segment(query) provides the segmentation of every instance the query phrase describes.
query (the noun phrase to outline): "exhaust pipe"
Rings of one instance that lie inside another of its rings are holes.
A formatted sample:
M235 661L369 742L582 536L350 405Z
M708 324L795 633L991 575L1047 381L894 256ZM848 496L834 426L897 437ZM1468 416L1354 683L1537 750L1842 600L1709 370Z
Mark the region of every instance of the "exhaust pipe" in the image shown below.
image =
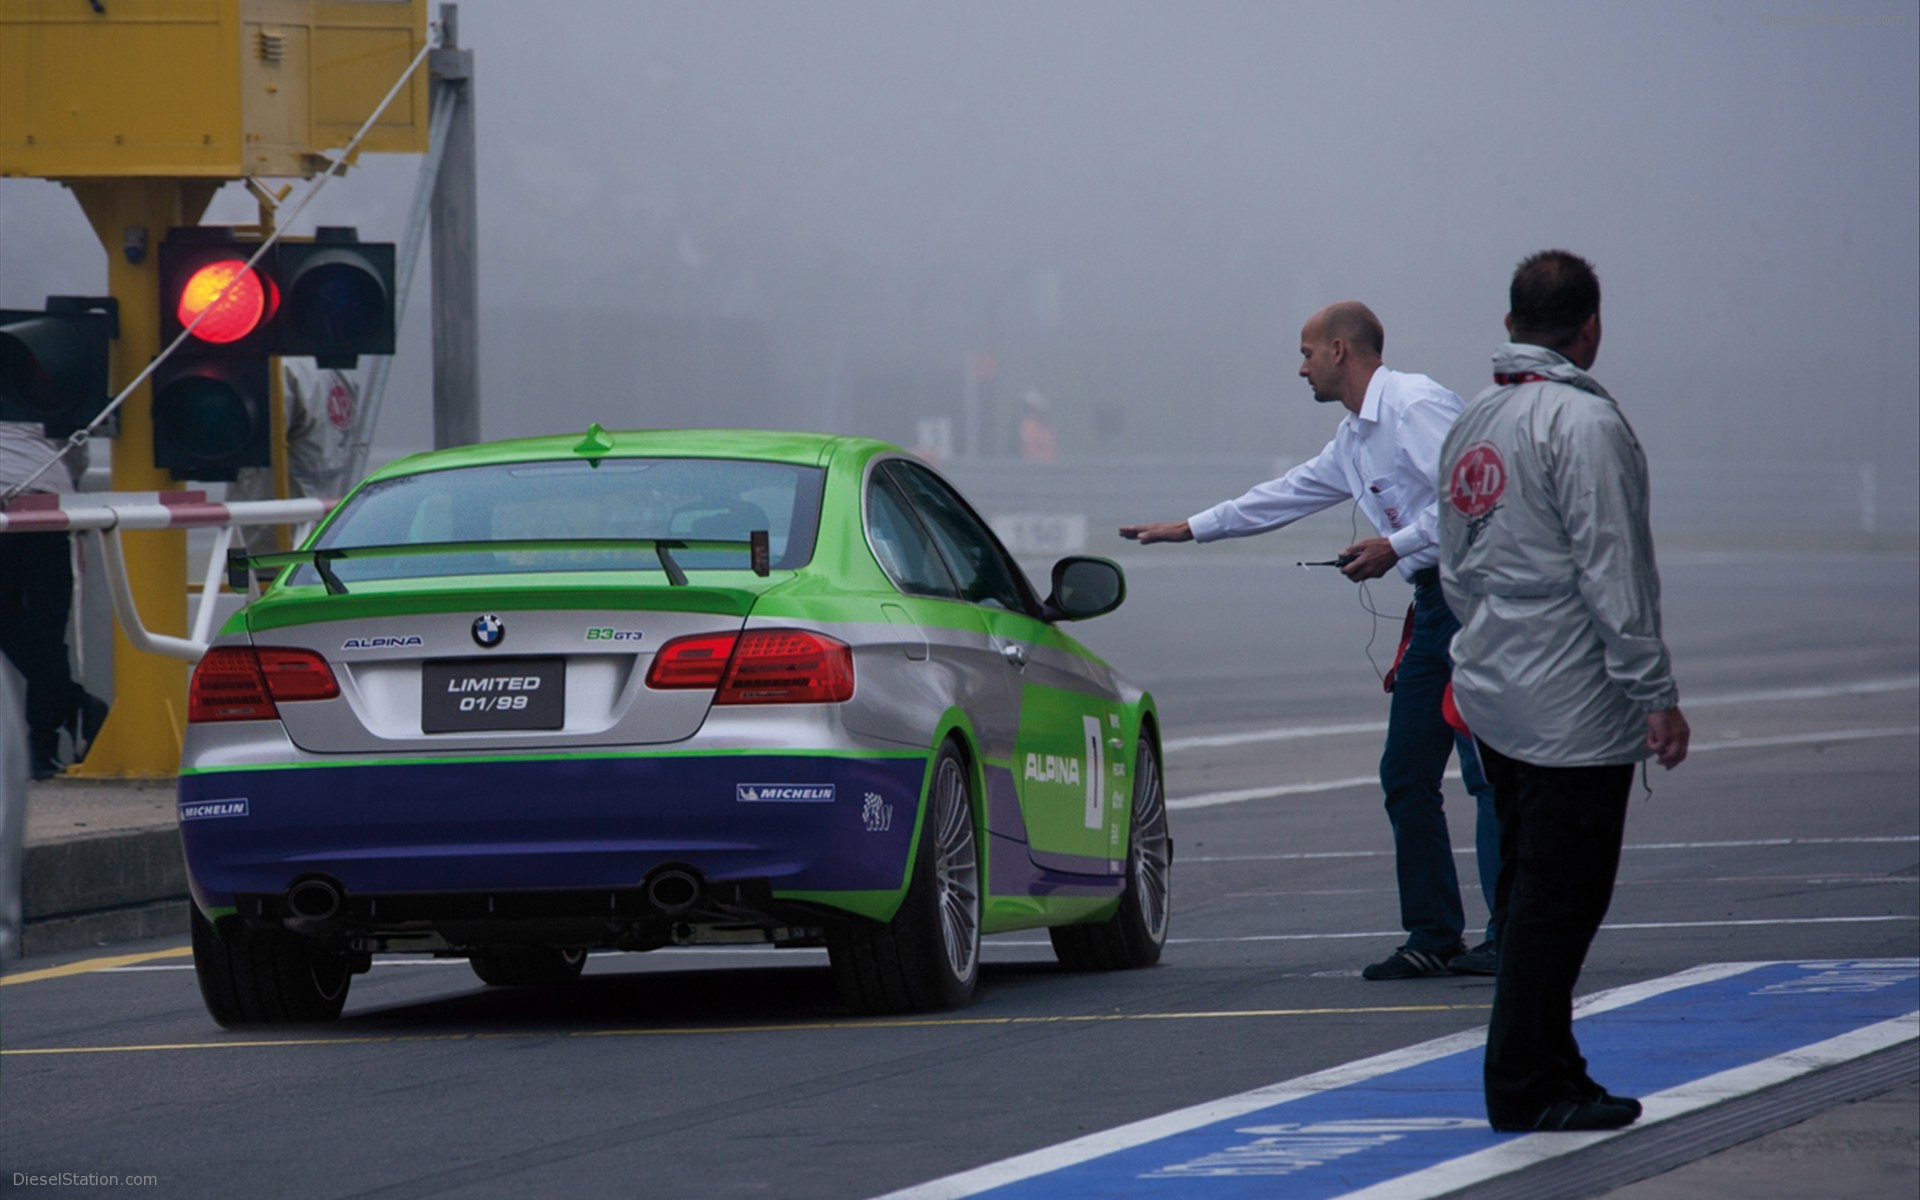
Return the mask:
M646 880L644 891L648 902L660 912L671 915L682 912L692 907L700 898L704 889L703 881L698 874L688 869L676 867L665 867L657 870Z
M297 918L312 921L324 921L336 915L340 910L343 898L340 887L332 881L324 878L308 878L296 882L288 891L286 901L289 912Z

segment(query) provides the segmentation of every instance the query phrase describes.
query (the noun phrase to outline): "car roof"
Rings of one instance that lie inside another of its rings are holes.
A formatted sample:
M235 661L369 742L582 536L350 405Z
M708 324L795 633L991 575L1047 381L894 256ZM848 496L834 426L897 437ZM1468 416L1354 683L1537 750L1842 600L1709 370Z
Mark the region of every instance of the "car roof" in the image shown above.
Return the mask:
M728 458L820 466L837 454L850 452L859 459L881 452L898 452L898 448L879 440L818 433L733 429L605 430L596 423L583 433L510 439L415 454L390 463L368 476L373 479L447 469L518 462L613 458Z

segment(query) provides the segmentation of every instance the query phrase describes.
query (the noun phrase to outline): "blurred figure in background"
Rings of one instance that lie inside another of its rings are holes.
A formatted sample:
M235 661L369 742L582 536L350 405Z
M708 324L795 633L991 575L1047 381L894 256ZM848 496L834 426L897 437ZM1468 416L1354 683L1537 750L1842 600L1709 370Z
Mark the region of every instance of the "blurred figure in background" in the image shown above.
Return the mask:
M346 490L347 482L339 478L347 463L354 411L358 401L358 382L349 371L317 368L311 358L281 359L290 498L337 496ZM277 500L274 468L242 468L227 489L226 498L231 501ZM280 550L275 526L247 526L240 531L247 550L257 555Z
M24 679L30 769L33 780L48 780L62 770L60 734L66 731L72 744L72 762L81 761L109 712L107 702L86 692L73 676L67 638L73 600L73 542L66 532L0 533L0 649ZM38 422L0 421L0 490L16 486L57 456L62 461L39 475L24 494L73 495L86 468L85 444L61 452L67 443L48 438Z
M1036 388L1029 387L1024 396L1022 417L1019 430L1020 456L1024 462L1052 463L1057 461L1057 444L1054 431L1046 415L1050 406L1047 397Z

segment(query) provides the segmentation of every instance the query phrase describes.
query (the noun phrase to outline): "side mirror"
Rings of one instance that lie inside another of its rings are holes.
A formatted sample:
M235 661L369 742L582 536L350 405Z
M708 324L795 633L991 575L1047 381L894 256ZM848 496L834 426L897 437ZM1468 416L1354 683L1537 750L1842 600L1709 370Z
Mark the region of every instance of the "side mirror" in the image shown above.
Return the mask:
M1089 619L1113 611L1123 602L1126 592L1125 577L1119 565L1108 559L1090 556L1070 556L1057 561L1052 568L1052 591L1042 607L1047 621L1069 621Z

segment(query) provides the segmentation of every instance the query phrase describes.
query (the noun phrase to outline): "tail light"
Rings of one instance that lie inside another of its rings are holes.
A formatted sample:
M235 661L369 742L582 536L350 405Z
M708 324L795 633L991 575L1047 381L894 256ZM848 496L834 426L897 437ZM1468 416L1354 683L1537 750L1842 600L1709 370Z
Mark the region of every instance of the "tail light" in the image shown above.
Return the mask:
M339 695L338 683L325 659L314 651L286 648L222 647L209 650L194 670L190 684L188 717L189 723L278 718L277 702L330 699Z
M715 689L714 704L838 703L850 699L855 688L851 647L831 637L803 630L755 630L740 634L706 634L684 637L665 643L657 653L647 676L648 686L658 689Z

